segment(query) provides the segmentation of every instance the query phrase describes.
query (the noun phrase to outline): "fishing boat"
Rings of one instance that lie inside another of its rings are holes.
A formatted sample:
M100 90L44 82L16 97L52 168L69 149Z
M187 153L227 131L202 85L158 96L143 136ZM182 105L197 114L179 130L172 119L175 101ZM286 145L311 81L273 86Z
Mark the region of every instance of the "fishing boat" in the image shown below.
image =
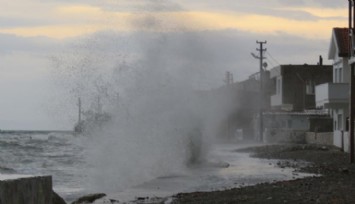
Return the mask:
M102 105L100 102L100 98L98 97L96 109L94 111L92 110L83 111L82 108L82 103L80 97L78 100L78 121L75 125L74 128L74 132L77 133L89 132L94 129L97 128L102 128L102 126L106 123L111 120L111 116L107 113L102 110Z

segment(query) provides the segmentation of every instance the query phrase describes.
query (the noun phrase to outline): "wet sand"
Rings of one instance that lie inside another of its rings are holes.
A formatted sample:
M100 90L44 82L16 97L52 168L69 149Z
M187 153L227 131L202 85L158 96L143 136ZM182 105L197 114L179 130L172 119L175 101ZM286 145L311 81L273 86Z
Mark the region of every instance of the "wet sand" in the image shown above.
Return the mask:
M314 145L284 145L276 145L253 147L238 150L238 151L251 153L253 157L269 159L281 159L277 164L282 168L292 167L298 170L294 173L301 172L313 173L319 175L290 181L280 181L268 183L264 183L253 186L244 187L228 190L209 192L198 192L177 194L173 199L172 203L176 204L181 203L239 203L258 203L263 204L268 203L272 204L283 203L321 203L346 204L355 203L355 164L349 164L349 154L345 153L334 147Z

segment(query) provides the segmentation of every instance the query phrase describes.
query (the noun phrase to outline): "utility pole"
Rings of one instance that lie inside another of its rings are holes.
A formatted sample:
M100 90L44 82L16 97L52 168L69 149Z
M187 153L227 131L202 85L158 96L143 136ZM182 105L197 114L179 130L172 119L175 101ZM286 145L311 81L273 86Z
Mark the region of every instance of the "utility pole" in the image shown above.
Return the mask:
M267 49L262 47L268 42L266 41L261 41L263 42L256 41L257 45L258 43L260 47L255 50L259 51L259 56L258 56L253 53L250 54L255 58L260 60L260 77L259 102L259 140L262 141L263 141L263 131L264 127L263 122L263 118L264 100L264 91L263 86L264 82L263 77L264 79L263 60L265 58L263 55L263 54Z
M354 163L355 162L355 158L354 137L354 129L355 109L354 105L355 101L355 63L354 65L355 61L354 62L355 57L354 48L355 48L354 41L355 15L355 11L354 0L349 0L349 53L350 75L350 91L349 110L350 114L349 121L349 130L350 138L349 136L350 150L350 163Z
M263 61L264 57L263 56L263 52L267 50L263 48L263 45L267 43L267 41L260 42L258 41L255 43L259 44L260 48L255 50L259 51L260 69L260 85L259 104L259 138L262 143L263 141L263 131L264 127L263 122L263 118L264 100L264 94L263 85L264 79L263 81L264 76L263 69Z
M229 93L230 89L229 91L230 85L234 84L233 83L233 74L229 71L226 72L225 80L224 80L226 84L226 86L228 90ZM232 137L231 124L231 117L229 114L227 120L227 125L226 129L227 133L227 137L230 138Z
M227 71L226 74L224 82L225 82L227 86L232 84L233 82L233 74L231 72Z

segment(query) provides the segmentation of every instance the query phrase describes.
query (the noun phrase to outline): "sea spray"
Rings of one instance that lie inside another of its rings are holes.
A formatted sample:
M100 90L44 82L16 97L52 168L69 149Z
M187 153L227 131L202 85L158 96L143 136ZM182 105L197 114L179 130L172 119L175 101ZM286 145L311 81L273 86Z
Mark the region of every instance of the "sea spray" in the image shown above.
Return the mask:
M90 143L89 162L95 167L91 177L96 185L107 191L114 191L158 177L181 172L191 162L202 161L206 147L202 143L204 130L203 109L199 100L200 95L193 85L193 76L186 76L185 72L193 72L188 69L199 69L199 67L182 67L174 62L172 56L166 57L171 48L168 40L162 41L159 35L154 43L136 64L128 66L131 70L125 76L122 70L120 78L132 77L122 90L116 104L108 108L108 112L112 115L112 121L90 133L91 137Z
M210 147L221 123L225 116L225 108L221 106L223 98L215 98L208 90L211 76L218 67L213 67L213 55L206 46L209 43L199 38L198 34L189 32L145 32L131 33L129 48L135 47L133 51L112 44L128 38L121 34L110 32L97 33L76 48L75 54L68 54L63 57L55 58L60 80L70 91L72 100L78 97L82 98L84 113L95 116L95 110L99 107L100 111L109 115L110 119L100 125L91 124L89 130L82 133L88 165L87 171L83 169L83 174L88 174L88 188L108 192L118 191L130 186L136 185L160 176L182 173L192 164L204 163Z

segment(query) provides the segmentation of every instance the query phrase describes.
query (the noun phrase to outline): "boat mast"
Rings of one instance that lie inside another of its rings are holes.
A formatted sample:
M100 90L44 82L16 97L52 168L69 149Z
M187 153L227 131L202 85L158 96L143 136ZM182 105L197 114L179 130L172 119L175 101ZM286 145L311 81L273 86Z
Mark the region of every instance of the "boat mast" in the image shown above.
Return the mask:
M81 99L79 96L78 101L78 124L81 124L81 113L83 112L81 110L82 106Z

